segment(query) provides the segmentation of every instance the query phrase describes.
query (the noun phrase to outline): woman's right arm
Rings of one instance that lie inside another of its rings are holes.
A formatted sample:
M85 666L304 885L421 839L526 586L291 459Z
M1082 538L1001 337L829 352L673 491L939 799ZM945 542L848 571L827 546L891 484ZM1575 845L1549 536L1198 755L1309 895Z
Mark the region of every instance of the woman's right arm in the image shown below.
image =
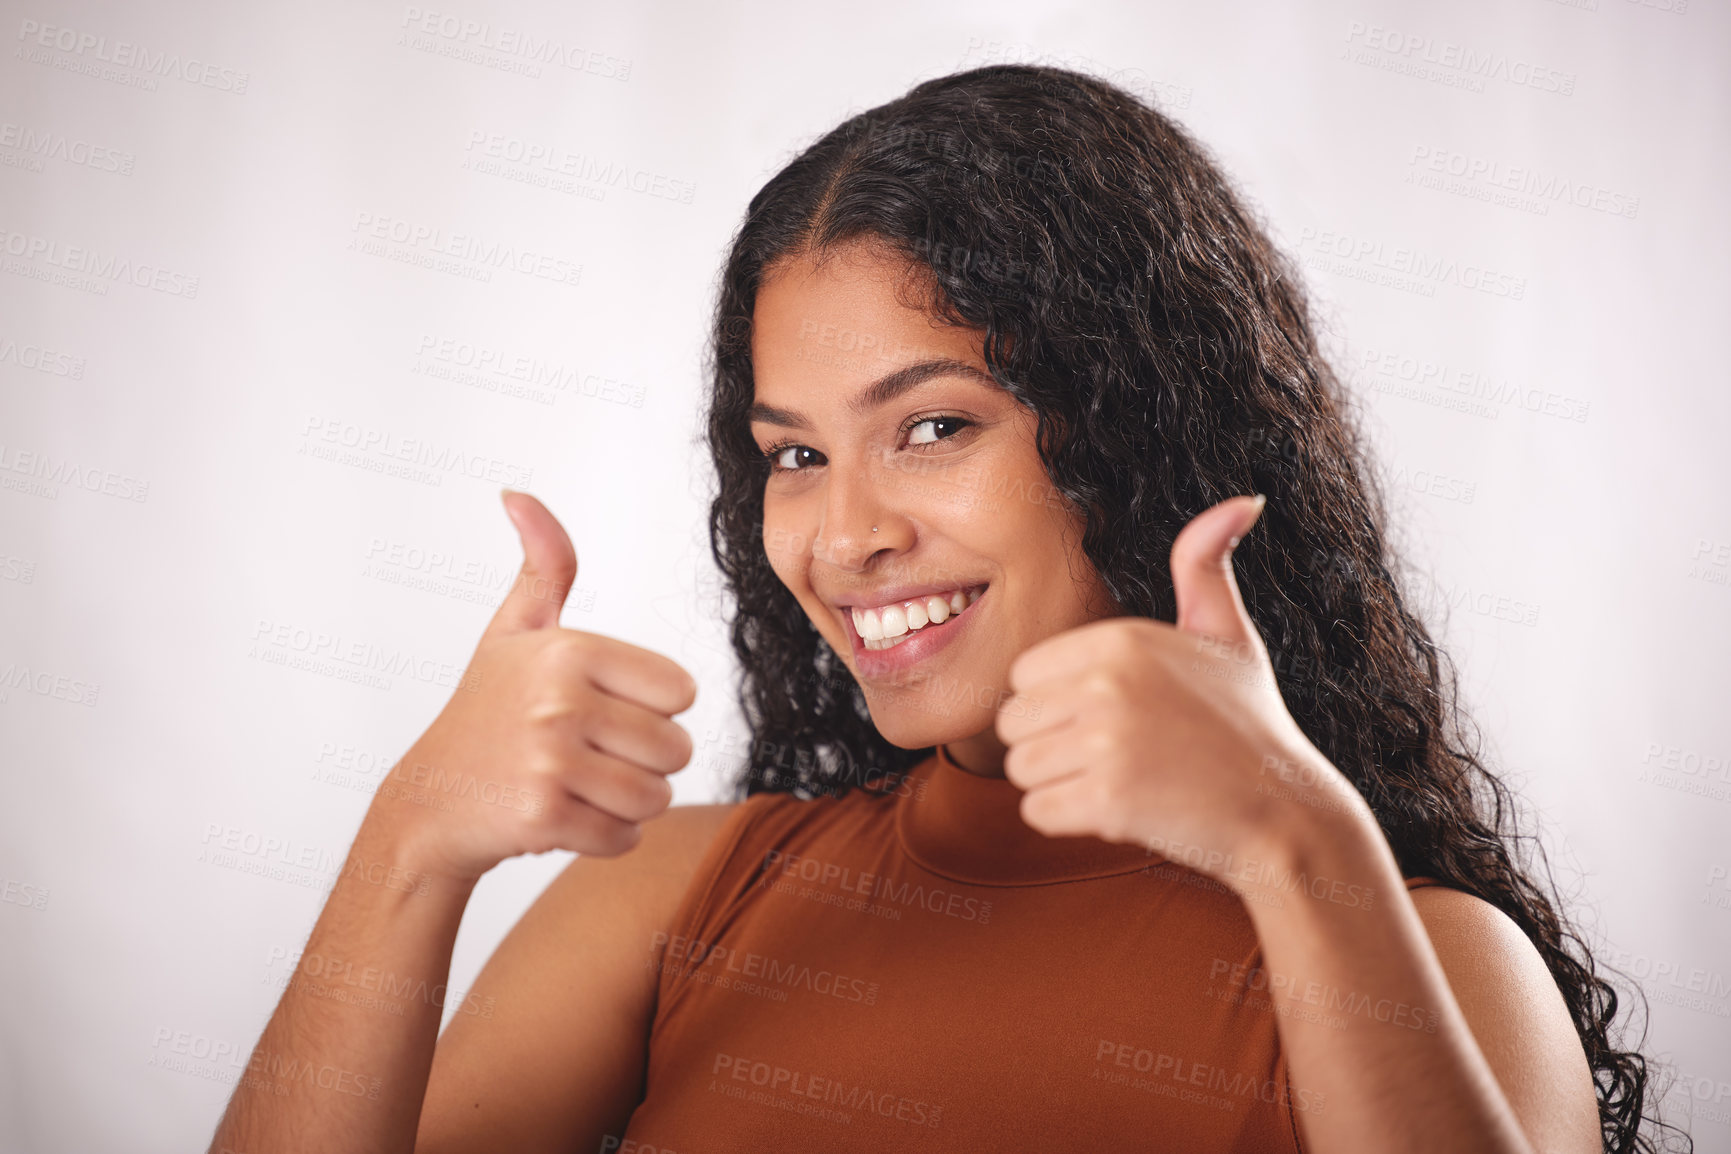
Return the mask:
M671 718L690 707L697 685L677 663L629 643L558 627L559 610L576 576L576 556L565 531L536 499L508 493L506 505L524 543L525 562L516 584L489 624L451 701L380 786L290 982L264 1031L211 1143L211 1153L413 1151L440 1021L452 947L470 893L481 874L509 856L566 848L582 855L571 879L587 879L591 887L672 885L659 824L692 834L685 816L658 824L655 853L634 870L597 861L620 856L647 839L643 824L665 812L673 794L666 776L688 763L690 736ZM605 921L610 898L584 898L595 903L597 936L618 935Z
M677 806L643 825L643 842L632 853L613 859L579 857L552 883L499 945L437 1044L415 1149L418 1154L479 1154L618 1150L604 1136L621 1133L642 1095L660 972L677 910L703 859L737 805Z

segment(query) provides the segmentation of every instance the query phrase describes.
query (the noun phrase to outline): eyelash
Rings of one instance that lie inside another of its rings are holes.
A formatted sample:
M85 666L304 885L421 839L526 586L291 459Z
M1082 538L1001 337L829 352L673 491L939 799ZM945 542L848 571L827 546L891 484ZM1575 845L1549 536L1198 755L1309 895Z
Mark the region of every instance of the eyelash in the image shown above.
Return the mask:
M966 428L974 426L976 422L961 417L947 414L917 416L902 427L901 434L905 437L920 425L931 422L951 422L961 426L953 434L924 444L933 444L953 438ZM804 471L811 466L790 469L776 464L776 459L789 448L804 447L799 442L791 440L781 440L762 449L762 456L769 466L772 473L788 473Z

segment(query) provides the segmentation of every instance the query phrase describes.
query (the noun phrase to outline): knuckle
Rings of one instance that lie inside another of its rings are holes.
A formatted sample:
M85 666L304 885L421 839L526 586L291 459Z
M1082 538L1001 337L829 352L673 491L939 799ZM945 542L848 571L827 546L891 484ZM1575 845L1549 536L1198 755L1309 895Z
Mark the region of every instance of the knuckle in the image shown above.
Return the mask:
M1092 806L1101 830L1110 837L1122 836L1124 822L1124 809L1114 780L1105 774L1095 778L1092 790Z
M592 848L587 851L600 856L616 856L636 846L641 838L641 828L638 822L623 820L586 805L583 814L583 824L585 844Z
M667 779L659 776L653 776L648 789L650 800L646 817L655 816L666 810L671 803L674 795L673 787Z
M695 746L689 733L682 726L674 725L672 734L669 740L670 763L676 767L683 767L689 763L695 751Z
M1139 651L1141 639L1135 626L1129 622L1120 627L1109 630L1104 648L1111 657L1121 661L1132 657Z
M1081 737L1089 764L1102 768L1108 761L1114 751L1115 743L1112 732L1107 726L1097 724L1089 727L1086 733Z
M564 767L564 759L553 749L541 746L533 746L523 755L522 772L530 783L547 792L556 787Z
M526 711L527 719L539 728L550 728L574 719L582 721L581 694L554 692L541 695Z
M1115 703L1126 703L1136 698L1136 688L1132 674L1127 668L1116 667L1106 672L1102 693L1106 699Z
M694 678L682 668L677 667L668 680L669 695L679 702L679 708L673 712L682 712L694 705L698 690L698 684Z
M556 669L566 671L580 668L587 659L590 649L584 634L570 630L555 630L548 632L542 643L541 653L543 660Z

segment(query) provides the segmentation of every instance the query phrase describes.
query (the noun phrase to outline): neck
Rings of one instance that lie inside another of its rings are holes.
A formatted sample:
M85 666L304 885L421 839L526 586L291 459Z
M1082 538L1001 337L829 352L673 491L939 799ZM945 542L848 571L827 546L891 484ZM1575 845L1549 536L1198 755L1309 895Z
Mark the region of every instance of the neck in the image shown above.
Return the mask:
M988 728L980 733L957 741L943 743L947 756L959 767L980 777L1004 778L1004 758L1008 748L998 739L994 728Z

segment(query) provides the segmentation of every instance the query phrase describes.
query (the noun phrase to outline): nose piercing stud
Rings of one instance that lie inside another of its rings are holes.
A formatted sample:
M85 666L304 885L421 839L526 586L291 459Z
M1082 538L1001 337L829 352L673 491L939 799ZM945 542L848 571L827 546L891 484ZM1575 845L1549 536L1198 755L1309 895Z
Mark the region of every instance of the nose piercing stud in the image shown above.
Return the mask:
M874 526L871 531L874 532L874 533L878 531L878 528Z

